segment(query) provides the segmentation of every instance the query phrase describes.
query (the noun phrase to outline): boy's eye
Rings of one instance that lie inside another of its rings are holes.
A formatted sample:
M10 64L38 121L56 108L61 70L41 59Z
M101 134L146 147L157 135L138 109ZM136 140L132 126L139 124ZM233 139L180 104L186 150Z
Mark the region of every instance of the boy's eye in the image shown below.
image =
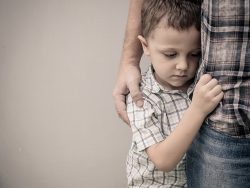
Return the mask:
M196 57L200 57L201 56L201 52L195 52L197 53L192 53L191 56Z
M178 54L174 53L165 53L164 55L167 57L172 58L176 56Z

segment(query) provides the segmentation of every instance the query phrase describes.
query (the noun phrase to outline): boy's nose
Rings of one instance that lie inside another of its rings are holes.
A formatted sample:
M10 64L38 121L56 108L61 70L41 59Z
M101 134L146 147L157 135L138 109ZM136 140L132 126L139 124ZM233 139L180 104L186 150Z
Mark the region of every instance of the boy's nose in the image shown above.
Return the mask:
M176 66L176 69L181 70L186 70L188 67L188 63L187 59L183 59L179 61Z

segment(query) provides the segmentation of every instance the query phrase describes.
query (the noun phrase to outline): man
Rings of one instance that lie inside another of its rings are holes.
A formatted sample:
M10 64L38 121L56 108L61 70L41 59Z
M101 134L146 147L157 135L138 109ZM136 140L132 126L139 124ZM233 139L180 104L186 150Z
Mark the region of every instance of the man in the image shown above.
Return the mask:
M249 0L204 0L202 4L201 32L202 34L202 58L197 79L204 73L208 73L218 80L221 85L224 92L224 97L219 107L212 113L208 117L189 151L187 155L187 166L188 186L192 188L215 187L249 187L250 183L250 82L250 46L249 25L250 21L249 4ZM139 107L143 105L142 96L139 89L140 74L139 63L142 52L137 36L141 34L140 27L140 15L141 5L143 0L131 0L128 20L120 69L116 85L113 94L116 108L119 115L125 122L129 123L126 113L125 100L125 95L130 91L132 97Z

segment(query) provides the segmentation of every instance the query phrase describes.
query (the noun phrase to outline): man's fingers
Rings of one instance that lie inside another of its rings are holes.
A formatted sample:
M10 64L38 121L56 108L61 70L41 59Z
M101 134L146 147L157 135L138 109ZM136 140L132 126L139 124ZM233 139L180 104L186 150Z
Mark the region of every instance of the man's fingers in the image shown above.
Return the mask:
M129 120L126 109L125 96L123 95L116 95L115 97L114 95L115 105L116 111L118 115L125 123L129 125Z
M126 109L122 108L118 109L117 108L117 113L120 118L121 119L128 125L130 125L129 119L127 114Z
M138 93L134 93L134 95L132 95L132 94L131 92L132 99L138 107L142 107L144 103L143 98L141 93L140 92Z
M128 84L128 88L130 92L130 94L134 103L139 107L142 107L143 105L143 96L140 90L139 86L139 82L131 82L129 83Z

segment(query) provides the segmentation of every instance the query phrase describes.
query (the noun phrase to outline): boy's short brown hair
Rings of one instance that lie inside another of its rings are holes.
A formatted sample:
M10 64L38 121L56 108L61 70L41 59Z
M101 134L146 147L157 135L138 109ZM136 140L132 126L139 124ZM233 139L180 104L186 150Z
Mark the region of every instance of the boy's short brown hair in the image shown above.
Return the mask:
M144 0L142 7L141 15L142 29L142 34L145 38L149 37L149 35L156 27L160 21L165 15L166 17L166 26L172 27L175 29L179 30L183 30L187 29L192 26L195 25L196 29L200 31L200 26L201 22L200 18L201 6L201 0Z

